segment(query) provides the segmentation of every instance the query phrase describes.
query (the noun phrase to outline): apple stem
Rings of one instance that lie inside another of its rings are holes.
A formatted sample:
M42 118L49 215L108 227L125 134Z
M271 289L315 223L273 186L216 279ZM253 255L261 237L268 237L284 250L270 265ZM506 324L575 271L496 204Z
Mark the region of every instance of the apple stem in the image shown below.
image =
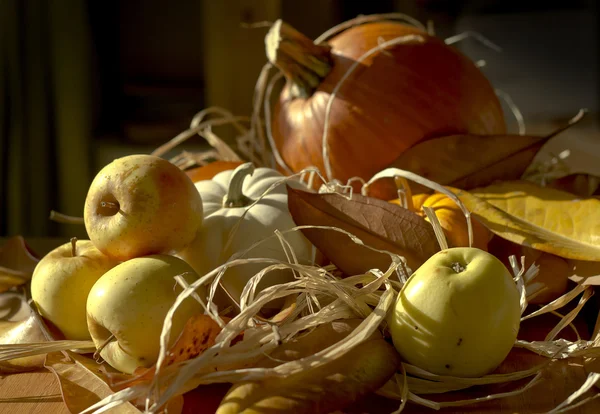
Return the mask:
M93 359L97 362L101 362L99 360L101 351L112 341L115 339L115 335L111 334L96 350L93 355Z
M454 262L451 267L456 273L460 273L464 271L467 268L461 264L457 262Z
M76 243L77 245L77 239L76 237L72 237L70 240L72 249L72 256L75 257L77 256Z
M98 210L98 213L105 216L112 216L117 214L118 213L123 213L118 202L106 201L100 201L100 206Z
M252 175L255 168L252 163L246 163L237 167L233 172L230 181L228 191L223 200L223 208L234 208L247 206L253 201L243 194L242 188L244 181L248 175Z

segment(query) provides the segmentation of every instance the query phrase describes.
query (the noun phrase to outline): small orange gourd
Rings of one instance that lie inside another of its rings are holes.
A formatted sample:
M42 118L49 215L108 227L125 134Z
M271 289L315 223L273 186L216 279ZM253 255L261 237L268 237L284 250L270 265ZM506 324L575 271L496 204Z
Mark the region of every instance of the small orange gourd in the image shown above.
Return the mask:
M185 171L188 176L194 183L199 181L210 180L217 174L223 171L234 169L244 163L240 161L214 161L214 162L201 166L192 168Z
M431 194L416 194L412 196L412 210L429 221L421 207L429 207L433 209L443 229L447 240L450 247L469 247L469 241L467 223L466 219L462 211L454 201L444 194L438 192ZM471 216L472 227L473 231L473 247L487 251L487 246L493 234L481 223L475 218ZM402 205L399 199L391 200L392 203Z

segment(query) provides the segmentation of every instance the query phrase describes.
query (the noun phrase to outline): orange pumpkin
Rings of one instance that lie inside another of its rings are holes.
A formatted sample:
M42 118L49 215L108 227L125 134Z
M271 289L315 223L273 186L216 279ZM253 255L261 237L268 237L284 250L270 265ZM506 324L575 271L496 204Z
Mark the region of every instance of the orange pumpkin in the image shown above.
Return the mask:
M192 168L185 171L188 176L194 183L199 181L208 180L212 179L215 175L223 171L234 169L244 163L240 161L215 161L210 163L203 166Z
M466 219L462 211L455 203L452 199L441 193L436 193L432 194L417 194L412 196L413 210L424 218L429 221L426 215L422 209L423 206L429 207L433 209L443 229L447 240L450 247L465 247L469 246L468 230ZM486 251L488 243L492 236L491 232L475 218L471 217L473 232L473 247L479 248ZM400 200L396 199L390 202L401 205Z
M275 144L286 164L295 172L311 165L326 173L323 145L326 136L332 178L345 182L355 176L367 179L388 166L410 147L426 139L459 133L486 134L505 134L506 127L501 104L490 82L471 60L441 39L430 35L420 28L383 19L353 25L316 43L280 20L273 25L266 38L267 57L285 76L287 81L273 110L271 126Z

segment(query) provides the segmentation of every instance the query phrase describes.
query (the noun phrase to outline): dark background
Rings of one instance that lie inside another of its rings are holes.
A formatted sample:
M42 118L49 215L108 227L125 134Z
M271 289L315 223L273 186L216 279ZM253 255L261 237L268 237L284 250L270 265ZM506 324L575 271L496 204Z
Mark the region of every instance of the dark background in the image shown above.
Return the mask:
M186 128L195 112L217 104L239 115L250 115L254 86L261 67L266 63L263 39L268 28L247 28L243 25L282 18L313 39L333 25L361 14L403 12L425 22L431 19L440 38L470 30L477 31L504 49L500 54L470 39L456 46L473 59L487 61L483 70L497 88L509 94L523 113L529 133L548 133L584 107L590 111L585 121L559 140L550 142L547 153L556 153L566 148L584 158L573 158L573 165L598 165L594 157L600 157L598 107L600 95L599 76L598 11L595 1L454 1L448 0L316 1L185 0L169 2L154 0L104 1L66 0L57 2L6 0L0 1L0 236L82 236L83 228L50 222L47 215L51 209L81 217L87 187L98 170L114 158L136 152L148 153ZM207 148L199 137L176 149L196 150ZM507 113L511 131L517 132L513 118ZM224 128L218 133L227 136L232 132Z

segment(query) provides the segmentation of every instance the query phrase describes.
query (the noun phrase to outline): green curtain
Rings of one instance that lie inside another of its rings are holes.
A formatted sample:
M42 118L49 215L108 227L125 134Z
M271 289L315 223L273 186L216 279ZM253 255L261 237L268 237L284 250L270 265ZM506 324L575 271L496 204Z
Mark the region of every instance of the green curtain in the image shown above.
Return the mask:
M68 0L52 2L32 0L1 0L0 8L0 236L22 235L27 236L85 236L83 226L59 224L49 221L50 210L56 210L66 214L82 216L83 204L91 178L92 94L92 58L91 37L85 0Z

